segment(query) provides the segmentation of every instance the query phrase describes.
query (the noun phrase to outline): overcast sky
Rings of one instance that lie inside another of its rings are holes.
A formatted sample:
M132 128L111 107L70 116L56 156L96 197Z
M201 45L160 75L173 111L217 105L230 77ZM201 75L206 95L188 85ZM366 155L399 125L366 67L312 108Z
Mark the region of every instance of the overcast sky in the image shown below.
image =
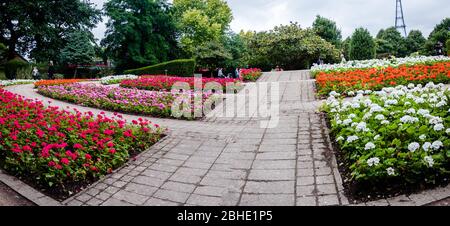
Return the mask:
M358 27L365 27L369 29L374 36L380 29L389 27L394 25L395 19L395 0L283 0L228 0L228 3L233 11L234 20L231 24L231 29L238 33L241 30L253 30L257 31L268 30L277 25L283 24L287 24L291 21L300 23L302 27L310 27L317 14L334 20L342 31L344 37L350 36L354 29ZM448 0L403 0L403 9L408 32L412 29L417 29L422 31L427 38L436 24L440 23L444 18L450 16L450 5ZM95 36L99 39L104 37L106 18L94 31ZM100 8L106 0L90 0Z

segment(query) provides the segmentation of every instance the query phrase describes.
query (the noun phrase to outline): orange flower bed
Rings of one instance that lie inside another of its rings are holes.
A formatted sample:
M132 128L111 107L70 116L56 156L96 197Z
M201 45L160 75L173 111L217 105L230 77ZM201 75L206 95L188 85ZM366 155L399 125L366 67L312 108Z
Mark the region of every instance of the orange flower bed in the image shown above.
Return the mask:
M85 81L87 80L79 79L58 79L56 80L42 80L35 83L34 82L35 87L46 86L54 86L58 85L71 84L79 82Z
M327 73L328 72L319 72L316 78L318 94L322 96L328 95L330 92L335 91L341 94L345 94L351 91L364 90L380 90L385 87L391 87L400 85L417 84L425 84L430 82L439 83L446 83L450 82L450 62L441 62L429 65L422 64L416 65L405 65L397 67L390 67L383 69L369 68L371 69L358 69L340 72L336 71Z

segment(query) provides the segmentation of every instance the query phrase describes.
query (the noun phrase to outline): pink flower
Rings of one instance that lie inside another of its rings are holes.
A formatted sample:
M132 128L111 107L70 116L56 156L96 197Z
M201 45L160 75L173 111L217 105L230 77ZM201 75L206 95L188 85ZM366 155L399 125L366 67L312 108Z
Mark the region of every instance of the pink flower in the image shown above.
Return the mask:
M85 158L88 160L91 160L92 158L93 157L89 154L85 154Z
M48 164L49 167L53 167L57 165L56 164L54 161L50 161Z
M114 154L116 153L116 150L115 149L111 149L110 148L109 153Z
M74 144L74 149L81 149L84 147L82 145L77 143L78 144Z

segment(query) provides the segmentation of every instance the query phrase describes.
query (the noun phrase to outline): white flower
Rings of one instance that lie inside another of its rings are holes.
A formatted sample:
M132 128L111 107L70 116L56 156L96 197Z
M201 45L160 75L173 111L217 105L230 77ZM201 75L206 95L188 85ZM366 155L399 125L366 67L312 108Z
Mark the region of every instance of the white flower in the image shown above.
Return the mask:
M370 130L367 128L367 124L364 122L360 122L356 127L356 131L359 132L367 132Z
M402 123L407 124L412 124L420 121L419 120L419 119L414 117L408 116L410 115L407 115L403 116L400 120Z
M417 98L416 97L415 101L418 105L419 104L425 103L425 99L423 98L419 98L421 97Z
M430 142L426 142L422 147L424 151L428 152L430 148L432 145Z
M450 134L450 129L449 127L446 131L447 134Z
M377 120L381 121L385 120L385 116L381 114L379 114L374 118Z
M438 124L434 126L434 130L438 132L444 130L445 128L443 124Z
M332 91L332 93L331 91L329 95L334 97L338 97L341 95L339 94L335 91Z
M434 164L434 159L430 156L426 156L424 159L424 160L428 165L430 168L434 166L435 162Z
M365 146L365 150L371 150L376 148L375 144L374 144L371 142L367 143Z
M413 152L417 151L420 147L420 144L416 142L411 143L408 147L408 150L412 152Z
M428 137L424 134L420 136L419 139L423 141Z
M444 146L442 142L440 141L436 141L432 143L431 148L434 150L438 150L442 148Z
M423 109L419 109L417 112L417 114L424 116L430 114L430 111L428 110Z
M337 138L336 141L339 142L344 140L344 137L341 136Z
M441 124L443 123L443 119L439 117L433 117L435 116L431 117L429 120L429 123L433 125Z
M410 106L412 104L409 102L405 102L404 105L406 106Z
M405 112L405 113L410 114L416 114L416 110L413 108L411 108L406 111Z
M351 143L359 139L359 137L357 136L349 136L347 139L347 143Z
M380 163L380 159L377 157L373 157L375 158L371 158L367 160L367 164L371 167L374 166L376 166Z
M355 92L351 91L349 91L348 94L348 96L354 96L355 94Z
M390 123L390 121L386 120L384 120L380 123L383 125L391 124Z
M394 168L390 167L388 168L387 169L387 173L390 177L391 176L395 175L395 171Z
M376 135L374 138L374 140L378 140L381 136L380 135Z
M345 120L341 123L345 126L346 126L352 123L352 120L351 119L347 119Z
M348 119L351 119L356 118L356 115L354 114L350 114L348 117Z

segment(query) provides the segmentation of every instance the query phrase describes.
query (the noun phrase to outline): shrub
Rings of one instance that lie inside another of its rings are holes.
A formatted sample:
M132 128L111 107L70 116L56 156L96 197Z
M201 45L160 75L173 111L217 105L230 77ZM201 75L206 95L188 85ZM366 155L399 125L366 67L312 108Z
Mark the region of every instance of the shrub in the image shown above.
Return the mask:
M446 42L447 55L450 56L450 40L449 38Z
M17 79L19 74L21 74L24 72L21 70L27 70L27 68L30 68L29 64L17 58L13 58L15 59L10 60L4 65L5 69L5 73L7 78L10 79ZM23 77L25 76L20 76ZM26 78L21 78L24 79Z
M124 72L125 74L146 75L174 75L182 77L193 77L195 68L195 60L191 59L179 59L181 60L176 60L162 63L155 65L132 70L128 70Z
M242 79L246 82L254 82L258 80L262 75L263 74L261 70L262 69L256 68L252 68L248 69L241 69L241 75Z
M350 59L353 60L363 60L372 59L375 57L376 51L376 46L375 42L370 33L367 29L361 28L357 29L356 29L352 36L350 43Z
M446 180L450 174L450 137L449 104L450 92L443 84L437 85L430 83L425 86L417 85L399 86L395 88L386 88L379 92L374 92L368 96L363 96L363 91L354 99L347 101L337 99L338 94L332 92L323 109L328 113L330 121L332 134L336 140L343 163L348 172L347 178L352 182L358 183L369 189L388 189L397 185L408 188L412 185L433 184L438 184L441 179Z

